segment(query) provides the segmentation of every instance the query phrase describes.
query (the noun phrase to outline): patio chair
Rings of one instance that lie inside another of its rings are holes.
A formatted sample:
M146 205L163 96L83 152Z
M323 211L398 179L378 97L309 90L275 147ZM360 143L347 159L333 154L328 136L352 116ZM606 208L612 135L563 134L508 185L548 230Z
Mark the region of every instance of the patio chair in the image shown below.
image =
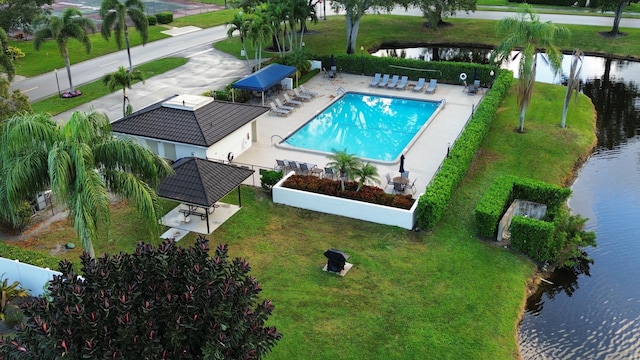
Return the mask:
M287 116L289 113L289 111L287 110L277 108L274 102L270 102L271 112L272 114L280 116Z
M387 86L389 88L395 88L397 85L399 80L399 76L394 74Z
M326 178L335 179L335 173L333 169L334 168L326 167L324 169L324 177Z
M298 106L302 104L302 102L297 100L293 99L290 98L289 94L285 93L283 96L285 101L284 102L285 105L289 105Z
M408 76L402 76L399 83L397 84L396 89L400 90L404 90L406 88L408 79Z
M437 79L431 79L429 85L426 90L425 92L428 94L432 94L435 93L436 90L438 85L437 84Z
M371 87L376 87L379 83L381 80L381 74L379 73L375 73L374 78L370 84L368 85Z
M295 98L303 101L307 101L311 99L312 97L308 95L303 94L297 89L299 88L295 88L293 89L295 96Z
M410 183L406 185L405 186L404 188L405 190L408 189L412 190L412 193L415 194L416 192L415 184L417 180L417 178Z
M310 91L305 88L304 85L300 85L299 87L303 94L313 97L317 96L319 94L316 92Z
M282 160L280 160L276 159L276 166L274 167L274 171L286 172L287 167L286 163Z
M386 87L389 81L390 75L385 73L380 81L377 86L380 87Z
M276 98L275 101L277 108L289 111L293 111L295 108L292 106L284 105L279 98Z
M414 92L421 92L423 89L424 91L425 83L425 78L419 78L417 83L415 87L413 89Z
M386 174L385 174L387 182L385 186L385 190L389 185L393 185L394 183L392 179L390 174L388 173Z
M471 95L473 94L474 95L478 92L480 85L480 80L474 80L474 83L469 85L467 92Z
M308 175L310 170L306 163L300 163L299 166L300 173L303 175Z
M290 171L294 171L296 174L300 171L299 170L297 163L293 161L288 161L287 163Z
M409 176L409 171L403 171L405 172L401 172L401 177L406 178L410 177Z

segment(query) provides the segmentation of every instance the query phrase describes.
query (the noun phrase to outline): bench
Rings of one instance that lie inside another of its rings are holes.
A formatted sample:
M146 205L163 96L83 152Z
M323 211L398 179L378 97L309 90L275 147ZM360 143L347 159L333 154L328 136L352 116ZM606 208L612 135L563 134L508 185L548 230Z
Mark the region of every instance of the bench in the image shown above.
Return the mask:
M194 209L180 209L179 212L183 214L185 218L190 216L191 215L195 215L200 216L201 220L206 220L207 216L207 214L202 212L197 211Z

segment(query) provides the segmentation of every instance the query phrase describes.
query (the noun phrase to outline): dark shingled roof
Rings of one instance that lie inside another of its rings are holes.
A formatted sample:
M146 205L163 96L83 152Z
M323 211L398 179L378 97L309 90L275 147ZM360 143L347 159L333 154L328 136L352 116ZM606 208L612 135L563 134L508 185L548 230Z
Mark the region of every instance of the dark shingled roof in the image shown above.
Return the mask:
M207 208L213 205L220 199L226 195L254 173L252 170L194 157L188 157L180 160L173 164L173 168L176 173L169 176L162 181L157 192L160 197L179 201L186 204L195 205Z
M157 139L198 146L209 147L241 127L269 110L267 107L238 103L219 101L213 101L195 110L176 109L162 106L162 103L175 97L171 97L142 109L112 123L113 132Z

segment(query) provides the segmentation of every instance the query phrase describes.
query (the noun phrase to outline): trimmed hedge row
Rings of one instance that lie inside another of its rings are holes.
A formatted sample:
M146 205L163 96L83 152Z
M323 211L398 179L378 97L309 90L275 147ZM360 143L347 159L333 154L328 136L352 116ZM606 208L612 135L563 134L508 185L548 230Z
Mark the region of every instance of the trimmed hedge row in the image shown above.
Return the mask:
M491 89L480 103L468 124L449 152L449 157L444 160L441 167L428 186L424 195L420 197L417 209L417 223L420 228L427 229L432 229L441 217L454 191L466 173L474 157L494 118L499 105L510 89L513 78L512 71L499 71L498 76Z
M165 12L160 12L156 14L157 23L160 24L168 24L172 22L173 22L173 13L169 11L163 11Z
M511 237L510 242L512 247L526 254L536 261L542 262L556 259L561 249L562 243L554 238L555 225L552 223L522 216L513 216L510 228Z
M548 210L548 214L553 214L564 204L571 194L571 190L535 180L508 175L498 178L485 193L480 201L474 210L476 222L477 231L480 236L486 238L495 238L500 218L515 199L527 200L547 205Z
M0 242L0 257L11 259L17 259L21 262L44 268L48 268L52 270L58 270L60 259L52 256L8 245L5 243Z
M342 72L372 76L376 73L396 74L400 76L407 75L411 81L422 77L427 78L436 78L440 83L461 84L460 73L467 73L467 83L472 82L475 72L477 80L480 80L482 86L487 87L493 80L490 73L494 68L489 65L485 65L462 62L446 62L428 61L413 59L349 55L344 54L342 55L334 55L334 62L337 69ZM322 61L323 68L330 69L330 56L312 56L313 59ZM404 68L414 68L423 70L410 70ZM425 72L424 70L433 70L429 72Z

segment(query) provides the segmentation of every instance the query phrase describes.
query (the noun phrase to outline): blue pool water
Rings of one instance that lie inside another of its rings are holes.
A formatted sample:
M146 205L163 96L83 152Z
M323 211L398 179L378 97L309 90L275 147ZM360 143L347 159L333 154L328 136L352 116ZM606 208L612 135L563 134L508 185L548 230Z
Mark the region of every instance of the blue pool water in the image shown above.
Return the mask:
M442 102L426 101L349 92L345 94L284 140L283 143L298 148L327 153L331 153L333 149L342 150L346 148L347 152L364 159L387 162L394 161L401 155L416 136L421 133Z

